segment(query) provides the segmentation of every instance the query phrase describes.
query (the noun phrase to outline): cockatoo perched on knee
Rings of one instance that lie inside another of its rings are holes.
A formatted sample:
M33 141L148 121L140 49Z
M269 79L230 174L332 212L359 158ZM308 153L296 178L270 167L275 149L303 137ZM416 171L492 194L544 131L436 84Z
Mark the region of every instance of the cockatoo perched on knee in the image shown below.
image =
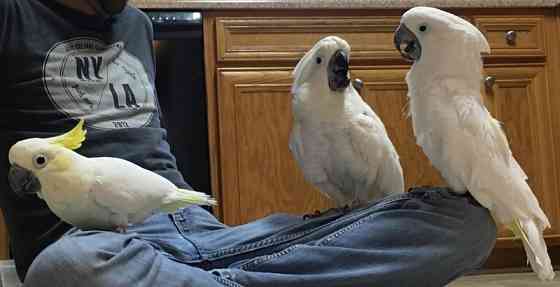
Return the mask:
M320 40L301 59L293 72L294 80L292 88L293 124L289 146L307 181L314 185L323 193L336 202L340 208L347 205L357 206L390 194L403 192L404 187L402 170L397 153L380 119L362 98L350 83L348 72L350 49L349 43L338 37L330 36Z
M179 208L193 204L202 205L214 205L216 202L206 194L190 190L180 189L163 177L123 159L108 157L89 158L72 151L80 147L85 138L86 132L83 128L83 119L74 129L63 135L50 138L33 138L19 141L9 149L9 161L12 166L10 176L11 185L16 190L28 185L29 182L36 182L30 186L41 189L38 194L55 214L63 220L80 228L117 229L124 232L129 223L140 223L155 211L172 212Z
M431 161L434 167L438 169L451 188L457 192L470 192L482 205L490 210L497 222L505 225L521 238L529 261L533 269L543 281L555 278L543 236L543 229L550 227L549 221L527 183L527 176L512 155L508 142L499 122L492 117L484 105L480 91L482 79L482 65L481 53L490 53L489 44L481 32L466 20L438 9L425 7L416 7L408 11L402 16L401 23L395 34L395 45L404 57L414 62L407 76L408 91L410 113L417 142Z

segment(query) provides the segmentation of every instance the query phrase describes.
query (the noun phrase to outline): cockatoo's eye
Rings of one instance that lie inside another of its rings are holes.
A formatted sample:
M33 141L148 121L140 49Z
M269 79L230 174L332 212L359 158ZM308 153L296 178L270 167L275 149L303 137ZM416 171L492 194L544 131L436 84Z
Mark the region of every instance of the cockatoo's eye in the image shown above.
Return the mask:
M39 169L43 168L47 165L47 161L48 161L46 156L41 154L40 154L33 156L33 163L35 167Z
M425 32L429 29L428 28L426 24L423 24L419 26L418 30L421 32Z
M316 59L316 63L319 64L323 63L322 62L322 58L321 57L317 57Z

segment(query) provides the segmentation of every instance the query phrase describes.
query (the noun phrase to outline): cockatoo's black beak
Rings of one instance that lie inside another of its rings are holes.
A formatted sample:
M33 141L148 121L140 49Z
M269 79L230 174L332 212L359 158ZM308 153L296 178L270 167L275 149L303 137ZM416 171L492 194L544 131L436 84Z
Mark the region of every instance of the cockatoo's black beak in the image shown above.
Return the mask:
M417 38L415 34L404 24L400 24L394 34L394 43L396 48L404 58L410 61L416 61L420 59L422 53L422 49L420 43Z
M37 193L41 191L41 186L39 181L37 177L30 171L15 164L13 164L10 168L8 175L8 180L10 185L12 189L18 196L22 197L26 197Z
M349 65L348 64L348 55L342 50L337 50L334 54L329 61L327 69L328 71L328 80L329 88L333 91L338 91L343 90L348 87L350 83L350 79L348 76Z

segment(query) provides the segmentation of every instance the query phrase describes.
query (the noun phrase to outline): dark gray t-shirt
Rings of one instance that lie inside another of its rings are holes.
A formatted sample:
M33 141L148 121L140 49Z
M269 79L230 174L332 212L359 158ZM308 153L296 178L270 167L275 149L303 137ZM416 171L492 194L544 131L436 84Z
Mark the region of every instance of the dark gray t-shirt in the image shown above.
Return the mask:
M175 159L170 152L165 130L160 127L157 99L154 87L155 72L152 47L153 31L148 17L137 9L129 6L121 13L110 19L85 15L60 5L54 0L0 0L0 86L0 204L9 230L13 253L20 277L24 275L29 265L38 252L58 238L69 226L65 224L45 234L58 220L39 198L19 199L10 189L6 178L8 167L7 153L10 145L23 138L53 136L71 129L80 117L85 118L88 132L86 141L78 152L86 156L109 156L123 158L162 175L179 186L188 187L176 167Z

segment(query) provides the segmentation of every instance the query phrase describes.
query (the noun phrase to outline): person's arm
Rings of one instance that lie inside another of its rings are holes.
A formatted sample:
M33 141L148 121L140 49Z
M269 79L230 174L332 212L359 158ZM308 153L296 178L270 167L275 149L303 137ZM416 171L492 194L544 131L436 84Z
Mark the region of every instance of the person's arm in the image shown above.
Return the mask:
M10 11L9 7L11 0L0 0L0 55L1 55L4 49L5 42L6 36L10 27L9 23L10 14L9 16L9 11Z

